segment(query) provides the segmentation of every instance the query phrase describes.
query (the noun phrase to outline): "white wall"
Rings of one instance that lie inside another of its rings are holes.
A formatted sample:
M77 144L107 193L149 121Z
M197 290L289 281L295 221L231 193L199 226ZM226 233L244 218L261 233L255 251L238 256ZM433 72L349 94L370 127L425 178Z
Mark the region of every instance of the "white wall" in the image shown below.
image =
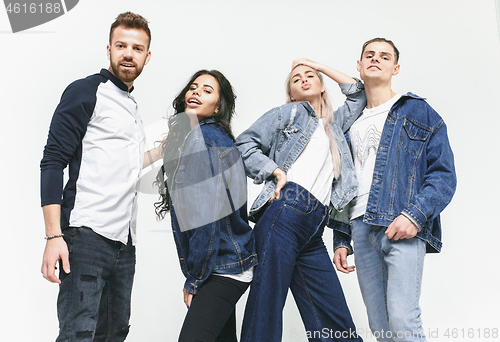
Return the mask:
M401 73L394 79L393 87L396 92L411 91L428 98L430 104L445 118L456 159L458 189L453 201L442 215L444 246L441 255L427 255L421 301L425 329L439 334L431 341L450 341L445 335L446 329L457 329L457 341L479 340L479 329L500 328L500 300L498 295L499 225L494 215L498 207L499 180L497 173L499 112L500 44L494 1L436 0L407 1L329 0L297 1L151 1L111 0L83 0L71 11L56 20L24 32L11 34L6 13L0 9L0 30L2 74L0 88L2 119L0 130L2 166L1 249L2 290L0 294L0 339L6 341L53 341L57 333L56 304L57 286L44 280L40 273L44 231L39 199L39 165L52 113L65 87L72 81L107 67L106 48L109 26L118 13L129 10L140 13L150 20L152 33L152 59L136 83L134 94L140 105L144 123L153 131L158 128L157 121L169 111L171 101L193 72L201 68L220 69L234 85L238 96L234 130L237 135L267 110L284 102L284 80L293 59L304 56L333 66L353 76L357 75L355 64L363 42L375 36L383 36L394 40L401 52ZM129 341L175 341L185 313L181 289L183 282L168 222L156 222L152 205L157 196L142 193L140 199L138 258ZM368 329L367 321L355 274L340 276L357 328ZM303 328L291 296L285 310L284 341L305 341ZM343 100L336 87L330 83L329 90L338 105ZM240 321L246 296L237 306ZM331 232L326 232L324 241L331 247ZM473 329L473 339L467 336L469 327ZM151 135L150 142L158 137Z

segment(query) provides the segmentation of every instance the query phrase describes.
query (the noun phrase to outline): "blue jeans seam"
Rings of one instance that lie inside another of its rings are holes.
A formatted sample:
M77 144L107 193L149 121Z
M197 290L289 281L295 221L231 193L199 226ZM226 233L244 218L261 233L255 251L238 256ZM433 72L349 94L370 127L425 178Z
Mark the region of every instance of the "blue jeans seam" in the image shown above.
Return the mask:
M69 291L67 291L67 296L68 300L67 301L66 311L68 314L72 306L72 300L71 296L73 284L73 277L71 273L64 279L69 282ZM74 331L73 326L74 322L73 321L69 321L66 325L66 334L69 339L71 331Z
M423 260L421 260L421 251L420 253L421 246L420 241L414 240L417 244L416 253L417 251L417 265L423 265ZM422 290L420 288L421 284L417 280L415 296L415 307L419 307L419 297L418 293ZM421 313L419 313L415 318L416 323L417 321L416 331L423 331L422 321L418 319ZM415 236L413 239L417 239Z
M310 292L307 287L302 270L301 270L300 266L296 265L296 268L298 272L303 286L309 302L311 309L314 314L315 319L317 326L317 331L321 331L322 328L319 319L316 308L310 294Z
M68 285L69 291L67 291L67 299L66 304L67 302L65 313L69 313L70 308L72 307L71 298L73 283L73 273L70 272L70 274L66 274L64 281L69 282ZM74 322L72 321L68 321L70 322L66 322L66 330L65 334L66 334L69 339L71 331L74 331L73 326ZM71 240L68 247L69 253L68 259L71 266L72 260L72 242ZM60 272L64 272L62 266L62 262L60 259ZM68 246L68 243L68 242L65 238L65 240Z
M286 204L285 200L284 202L281 206L278 212L277 212L271 225L270 224L271 229L274 229L275 224L283 209L286 205Z
M320 228L321 227L323 226L324 228L323 222L325 219L326 213L323 213L322 216L321 220L320 220L318 225L316 227L314 231L310 236L308 240L301 249L301 250L307 246L311 240L317 233ZM329 208L325 208L327 209ZM325 210L327 211L329 210Z
M375 240L373 236L375 232L372 225L370 225L369 232L369 237L371 245L380 256L381 257L382 277L384 291L383 292L384 296L384 300L386 319L388 323L389 321L389 314L387 306L387 301L388 303L387 296L387 269L385 260L384 255L380 249L375 245L374 240Z
M112 332L112 329L111 329L113 325L112 318L112 309L113 311L112 304L112 300L113 292L111 288L110 289L108 294L107 303L107 314L108 328L107 335L105 341L106 342L107 342L111 339L110 338ZM103 289L100 291L104 291L104 286ZM106 286L106 285L107 284L103 285Z

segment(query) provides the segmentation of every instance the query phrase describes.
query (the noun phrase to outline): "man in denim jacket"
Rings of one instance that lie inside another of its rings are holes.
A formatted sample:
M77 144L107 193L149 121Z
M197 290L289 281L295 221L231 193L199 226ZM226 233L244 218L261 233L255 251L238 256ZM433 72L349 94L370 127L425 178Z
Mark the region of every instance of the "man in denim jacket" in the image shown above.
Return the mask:
M447 136L447 130L442 118L420 97L411 93L400 95L391 90L391 78L399 73L399 52L392 41L377 37L365 43L357 67L365 86L367 98L367 107L350 129L349 136L358 184L357 197L351 202L350 215L350 225L339 223L331 224L335 230L335 250L334 263L339 271L349 273L354 270L354 266L348 266L347 255L353 253L349 243L352 235L359 284L367 310L371 331L378 341L426 341L422 325L419 303L424 257L426 252L441 252L441 238L440 213L451 200L456 188L456 179L453 154Z

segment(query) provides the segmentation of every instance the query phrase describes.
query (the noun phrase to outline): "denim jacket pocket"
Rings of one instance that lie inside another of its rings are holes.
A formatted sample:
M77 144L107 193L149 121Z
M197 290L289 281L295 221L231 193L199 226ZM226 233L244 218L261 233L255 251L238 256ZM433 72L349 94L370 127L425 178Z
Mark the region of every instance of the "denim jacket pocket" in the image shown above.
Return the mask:
M404 118L403 124L404 132L407 134L401 133L401 144L405 150L407 154L416 156L420 154L422 150L424 143L427 139L432 130L426 127L412 121L407 118Z

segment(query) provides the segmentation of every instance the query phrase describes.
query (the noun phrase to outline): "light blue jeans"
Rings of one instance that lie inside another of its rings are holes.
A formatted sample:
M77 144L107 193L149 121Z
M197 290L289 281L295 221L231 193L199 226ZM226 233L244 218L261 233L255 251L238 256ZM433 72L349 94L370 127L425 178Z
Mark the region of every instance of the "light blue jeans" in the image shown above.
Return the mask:
M389 240L385 233L386 227L371 225L364 223L361 217L350 222L354 244L355 262L358 280L365 305L366 305L370 328L375 338L379 341L387 342L416 341L426 341L422 325L421 314L419 303L421 288L424 259L426 251L425 242L418 238L405 239L397 241Z

